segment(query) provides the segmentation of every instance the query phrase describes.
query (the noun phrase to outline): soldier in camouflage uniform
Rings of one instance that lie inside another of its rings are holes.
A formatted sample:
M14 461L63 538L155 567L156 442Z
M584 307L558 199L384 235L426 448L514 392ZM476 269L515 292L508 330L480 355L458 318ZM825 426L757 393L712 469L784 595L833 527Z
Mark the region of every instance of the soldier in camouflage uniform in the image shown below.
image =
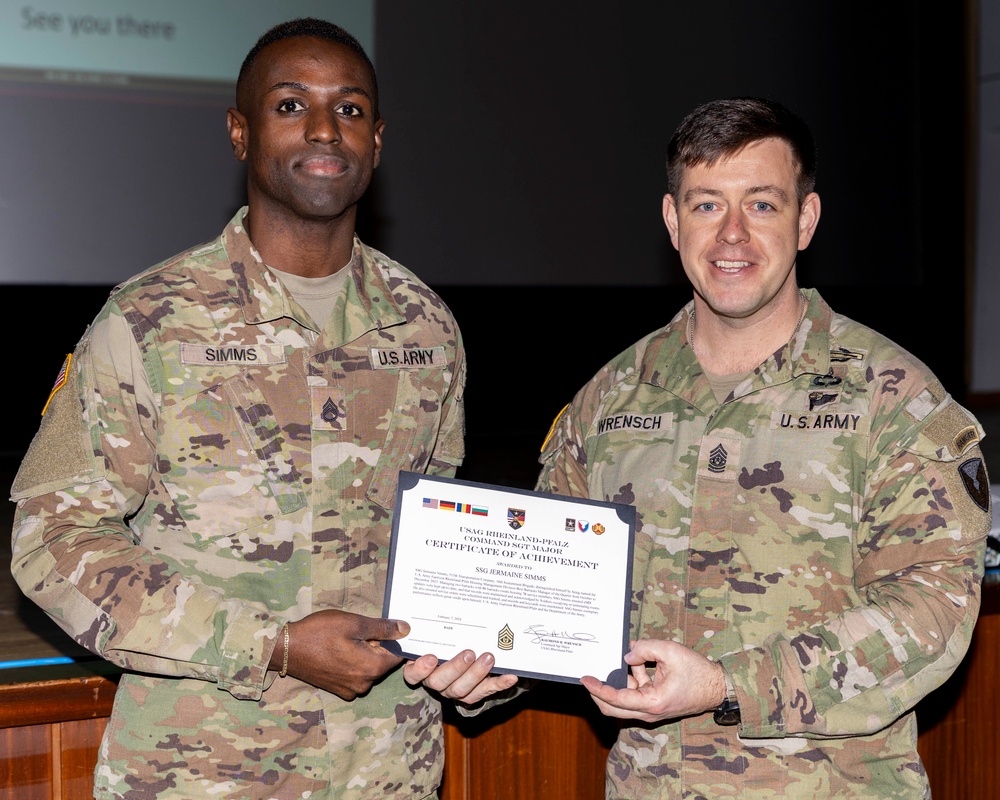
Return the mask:
M988 481L978 443L983 430L917 359L872 330L833 312L815 291L800 291L795 276L796 253L808 245L819 218L812 139L804 124L776 103L740 98L700 106L679 128L670 145L665 221L694 289L694 298L669 324L638 342L603 368L562 413L543 449L540 490L636 505L638 512L634 566L630 687L618 691L589 676L582 680L604 713L626 720L607 763L608 798L824 797L927 797L929 787L916 747L915 703L945 681L965 654L978 612L985 537L990 526Z
M373 68L357 41L331 23L299 19L266 33L245 61L229 121L235 155L248 163L248 202L216 240L176 256L118 286L68 360L11 492L17 502L12 570L21 588L80 643L125 669L100 752L95 791L98 798L367 798L436 796L443 763L440 704L419 683L474 702L514 677L487 678L493 659L466 652L440 666L432 656L401 664L379 642L406 634L407 623L380 619L398 470L452 475L463 458L464 352L459 330L444 303L408 271L354 236L356 206L380 157L382 128Z

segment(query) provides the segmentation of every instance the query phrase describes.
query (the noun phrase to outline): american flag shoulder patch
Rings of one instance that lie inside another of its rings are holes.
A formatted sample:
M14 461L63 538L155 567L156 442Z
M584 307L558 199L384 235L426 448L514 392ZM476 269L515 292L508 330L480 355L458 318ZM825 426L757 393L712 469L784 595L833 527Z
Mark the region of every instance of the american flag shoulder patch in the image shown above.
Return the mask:
M40 415L44 416L56 393L64 386L67 381L72 360L72 354L66 354L64 361Z

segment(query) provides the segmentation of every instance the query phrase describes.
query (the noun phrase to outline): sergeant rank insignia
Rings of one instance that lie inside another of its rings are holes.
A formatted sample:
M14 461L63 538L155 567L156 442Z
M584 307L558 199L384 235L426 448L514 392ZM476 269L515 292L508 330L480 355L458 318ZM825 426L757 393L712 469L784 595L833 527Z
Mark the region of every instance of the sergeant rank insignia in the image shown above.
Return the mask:
M725 471L729 454L723 445L719 443L710 453L708 469L714 473L721 473Z
M503 628L498 632L497 645L500 650L509 651L513 649L514 643L514 634L511 628L505 624Z

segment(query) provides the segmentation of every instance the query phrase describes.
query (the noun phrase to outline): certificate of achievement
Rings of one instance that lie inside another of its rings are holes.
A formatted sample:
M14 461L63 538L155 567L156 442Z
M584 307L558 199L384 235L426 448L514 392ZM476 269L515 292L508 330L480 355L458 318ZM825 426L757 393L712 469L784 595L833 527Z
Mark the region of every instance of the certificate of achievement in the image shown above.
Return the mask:
M385 648L411 659L430 653L445 661L466 649L494 654L496 672L574 683L583 675L593 675L618 688L626 686L627 668L622 659L628 647L629 618L635 511L632 506L579 499L401 471L396 502L388 577L382 616L406 620L412 628L406 638L384 643Z

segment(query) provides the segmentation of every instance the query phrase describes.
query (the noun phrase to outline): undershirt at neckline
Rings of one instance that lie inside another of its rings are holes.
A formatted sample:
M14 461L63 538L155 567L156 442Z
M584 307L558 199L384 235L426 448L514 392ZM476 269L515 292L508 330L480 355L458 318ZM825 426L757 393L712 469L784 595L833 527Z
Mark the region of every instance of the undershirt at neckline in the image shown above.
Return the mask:
M331 316L338 297L344 289L347 281L352 273L353 257L351 261L338 271L330 275L316 278L306 277L268 267L271 272L276 275L292 298L307 312L315 323L322 329Z
M722 404L729 396L735 388L749 376L753 370L748 370L733 374L722 374L713 372L702 366L702 370L706 378L709 382L718 403Z

